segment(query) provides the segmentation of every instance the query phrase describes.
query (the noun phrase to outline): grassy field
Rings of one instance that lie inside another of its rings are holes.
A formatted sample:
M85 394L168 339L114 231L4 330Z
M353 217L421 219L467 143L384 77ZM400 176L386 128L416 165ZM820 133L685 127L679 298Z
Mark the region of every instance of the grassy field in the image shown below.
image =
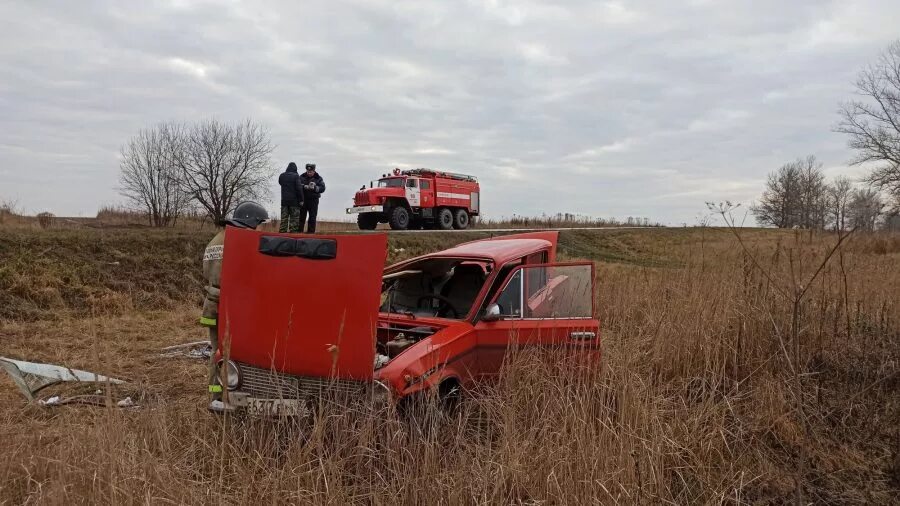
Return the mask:
M834 234L752 230L742 233L745 250L728 230L709 228L563 232L560 256L597 261L599 314L604 346L603 368L586 371L544 356L512 355L501 382L465 399L458 413L450 416L432 410L407 420L368 406L326 408L318 419L295 425L223 420L204 411L205 364L193 360L158 358L159 347L205 338L196 323L201 295L200 254L213 231L70 227L46 230L22 224L0 228L0 355L88 369L131 380L123 392L140 401L136 410L79 406L49 408L27 405L7 378L0 376L0 504L110 503L527 504L771 503L793 502L885 504L900 501L900 235L854 235L823 264L838 239ZM487 233L391 235L389 262L487 235Z

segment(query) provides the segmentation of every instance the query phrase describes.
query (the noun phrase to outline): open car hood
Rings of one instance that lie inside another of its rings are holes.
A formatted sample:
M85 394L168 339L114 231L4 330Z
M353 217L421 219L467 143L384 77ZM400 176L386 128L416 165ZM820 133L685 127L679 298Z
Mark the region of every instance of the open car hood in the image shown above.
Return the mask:
M375 349L375 330L380 302L381 281L386 255L386 234L326 236L321 235L309 236L272 233L228 227L225 233L218 332L220 343L229 347L229 359L294 375L368 380L373 376Z

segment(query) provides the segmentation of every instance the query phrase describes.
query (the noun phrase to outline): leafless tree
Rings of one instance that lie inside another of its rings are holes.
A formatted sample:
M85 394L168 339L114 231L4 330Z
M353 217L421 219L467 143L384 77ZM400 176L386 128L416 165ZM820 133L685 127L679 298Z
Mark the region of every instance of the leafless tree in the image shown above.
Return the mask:
M242 200L251 199L264 200L268 181L274 176L270 158L273 148L268 131L250 120L233 125L215 120L209 120L186 128L185 134L180 136L175 151L181 189L206 211L214 221L219 222L225 218L227 212Z
M147 213L150 225L160 227L173 225L184 210L188 207L189 198L181 189L179 183L179 170L175 163L174 152L182 127L169 123L164 123L142 130L121 148L120 175L120 193L134 206Z
M852 193L848 209L848 217L851 225L856 229L870 231L875 230L878 219L882 212L884 205L878 192L871 188L857 189Z
M875 64L871 65L861 72L856 83L857 94L860 98L841 105L840 113L841 119L835 130L849 135L849 146L858 153L852 163L857 164L870 162L876 164L866 180L878 189L888 192L896 197L900 196L900 39L888 47Z
M895 232L900 231L900 215L896 211L885 217L882 225L882 229L887 231L891 231Z
M837 176L827 189L828 197L829 219L835 230L845 230L847 223L847 213L851 195L853 188L853 184L850 179L844 176Z
M823 228L826 220L827 204L827 190L821 165L813 155L782 165L777 171L769 174L764 192L759 202L750 208L760 224L775 226L781 228Z

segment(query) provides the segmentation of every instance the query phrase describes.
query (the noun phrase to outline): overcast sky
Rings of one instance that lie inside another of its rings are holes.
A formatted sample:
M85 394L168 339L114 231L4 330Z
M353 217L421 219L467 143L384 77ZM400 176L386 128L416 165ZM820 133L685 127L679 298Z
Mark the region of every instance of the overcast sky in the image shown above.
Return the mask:
M490 216L570 212L606 217L642 216L667 224L695 223L707 200L752 201L761 190L766 173L799 156L816 153L830 175L860 173L845 164L851 157L844 137L831 131L839 102L852 96L855 74L899 35L900 1L799 0L594 2L480 1L350 1L216 2L164 1L117 2L5 0L0 7L0 198L15 201L28 212L51 211L59 215L93 215L99 206L123 201L116 191L119 147L141 128L166 120L253 118L268 127L277 146L272 163L280 170L290 161L315 161L328 185L319 214L341 218L356 188L393 167L432 167L478 175L482 183L483 211Z

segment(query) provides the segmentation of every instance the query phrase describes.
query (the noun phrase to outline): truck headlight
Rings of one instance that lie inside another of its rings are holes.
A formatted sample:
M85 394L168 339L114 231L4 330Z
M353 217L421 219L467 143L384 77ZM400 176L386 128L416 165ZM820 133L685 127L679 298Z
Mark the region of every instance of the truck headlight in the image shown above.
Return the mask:
M232 391L237 389L241 383L241 372L239 366L234 362L230 360L226 362L224 360L219 362L218 366L220 371L225 367L225 384L228 390Z

